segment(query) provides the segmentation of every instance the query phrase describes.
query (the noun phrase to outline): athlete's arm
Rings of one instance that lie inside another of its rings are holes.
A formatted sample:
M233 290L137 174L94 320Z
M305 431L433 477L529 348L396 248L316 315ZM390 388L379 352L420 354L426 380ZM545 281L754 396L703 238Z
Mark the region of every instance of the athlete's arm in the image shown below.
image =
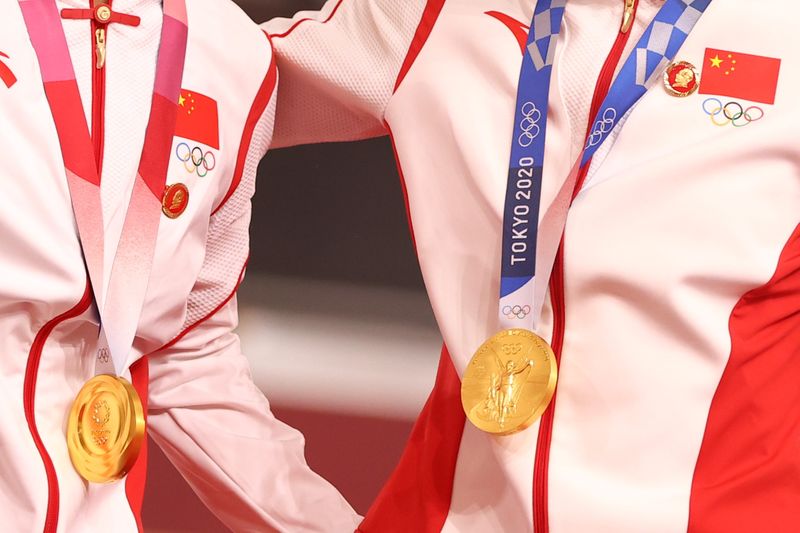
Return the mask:
M148 412L148 432L205 504L233 531L354 532L360 519L336 489L309 468L304 457L304 439L300 433L275 419L266 399L254 384L238 338L233 332L238 320L235 292L241 279L249 251L248 236L256 168L268 145L273 126L275 95L256 127L241 182L233 193L211 217L206 244L206 257L187 304L186 328L174 341L149 357L150 386Z
M281 77L274 147L320 142L356 140L385 134L384 111L393 92L426 5L426 0L329 0L319 12L300 12L291 19L275 19L262 26L272 39Z
M233 531L350 532L355 531L360 519L336 489L309 468L304 457L304 439L300 433L274 418L267 400L254 384L237 336L231 332L237 321L235 298L200 326L194 329L168 350L151 357L148 432L205 504Z

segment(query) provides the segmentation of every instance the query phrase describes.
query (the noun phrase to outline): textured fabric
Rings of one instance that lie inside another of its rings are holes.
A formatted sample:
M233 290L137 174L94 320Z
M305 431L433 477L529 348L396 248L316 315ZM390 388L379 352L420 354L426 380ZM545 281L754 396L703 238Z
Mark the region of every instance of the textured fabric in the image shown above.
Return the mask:
M358 0L336 0L328 2L320 12L300 12L292 19L276 19L264 25L264 29L272 36L273 46L283 51L284 62L278 62L283 80L279 97L274 147L310 142L319 138L318 132L325 131L325 141L340 141L384 135L383 116L409 45L420 19L424 3L419 1L397 2Z
M219 112L205 115L219 140L184 129L167 136L167 184L183 184L188 192L187 209L177 218L160 217L145 302L129 357L140 395L154 398L154 435L187 478L203 477L194 488L235 530L328 531L331 524L354 530L358 517L331 485L311 472L302 457L302 436L274 420L264 397L252 383L232 329L237 321L233 293L241 276L248 245L247 230L257 162L268 146L274 113L275 70L268 38L234 3L216 0L193 0L186 5L189 33L181 88L185 94L201 95ZM70 145L60 146L35 53L17 0L0 0L3 63L18 80L0 94L0 143L9 155L0 172L0 328L0 395L0 512L4 530L53 533L102 530L112 524L115 532L135 532L143 494L145 457L141 455L133 476L113 483L88 485L74 470L67 447L66 420L75 395L96 372L98 321L75 224L62 154ZM102 237L108 264L120 234L114 224L121 225L142 147L151 96L161 7L160 0L118 0L113 8L143 17L139 28L112 26L107 39L105 152L102 191L106 233L90 244L98 248ZM87 21L63 20L86 114L92 107L92 38ZM179 157L184 144L214 159L215 165L203 174ZM213 414L197 407L198 395L214 404ZM152 381L145 380L148 358L154 364ZM189 96L178 111L192 111ZM58 7L87 7L67 0ZM69 61L60 61L59 71L69 71ZM133 379L126 365L121 376ZM242 54L230 54L231 49L248 50ZM69 110L82 119L79 108Z
M272 96L268 111L258 120L247 154L241 182L231 196L212 217L209 224L206 257L188 301L184 328L190 327L209 314L227 299L241 280L233 274L242 272L249 253L249 229L251 200L255 192L257 168L270 143L274 126L276 94Z
M800 87L797 51L788 45L798 7L787 0L772 3L769 10L754 10L746 0L714 1L676 57L703 69L706 47L782 58L775 106L760 105L765 118L742 127L714 124L703 106L707 94L675 99L656 82L596 157L589 177L569 212L564 243L564 298L546 307L539 333L547 339L563 329L559 383L551 432L539 439L537 425L512 437L494 438L467 425L462 434L445 532L532 531L534 522L550 525L535 533L612 532L616 533L710 531L724 521L726 532L744 533L763 523L766 530L789 533L796 529L792 519L758 521L761 512L790 513L799 505L800 493L792 482L800 465L795 449L800 436L796 410L786 407L793 393L737 395L742 383L762 383L767 375L791 374L780 385L799 380L796 367L772 350L774 342L800 326L797 314L786 311L784 293L758 305L771 310L754 313L752 295L771 294L773 274L782 287L794 287L793 244L786 246L797 225L800 206L800 156L797 143L800 108L791 97ZM521 58L518 29L529 22L534 0L447 0L424 43L409 41L406 52L416 58L386 106L384 116L392 135L405 183L418 254L428 293L456 372L461 374L477 347L498 329L496 320L501 233L511 127ZM542 213L546 212L573 164L587 126L589 105L599 73L622 21L623 0L570 0L551 87L546 160L542 182ZM292 102L292 115L279 115L276 135L282 144L343 138L341 130L307 120L302 103L336 93L347 103L362 91L359 86L346 90L350 77L309 61L316 53L302 41L327 37L322 47L348 57L344 39L376 31L370 23L349 19L337 37L329 25L309 26L302 40L290 36L274 41L285 81L281 101ZM380 498L396 504L375 509L364 524L391 522L401 531L406 519L394 510L414 499L394 484ZM641 0L628 49L661 2ZM354 110L341 124L361 120L343 136L357 135L370 121ZM413 444L398 472L411 472L420 456ZM786 414L784 419L761 413L767 405ZM748 13L747 32L735 30L744 12ZM738 412L751 416L729 433ZM730 448L730 439L759 445ZM377 58L400 55L375 47ZM408 11L433 2L405 2ZM770 490L769 505L760 495ZM423 421L437 418L426 411Z
M351 533L360 520L335 489L309 469L304 458L304 439L300 433L275 419L264 396L253 383L246 358L242 354L238 337L231 332L237 323L236 303L235 299L168 349L150 358L150 430L153 438L208 507L234 531L275 531Z
M571 156L576 158L585 142L585 127L589 120L589 109L595 87L605 56L612 46L617 35L608 29L618 27L621 19L621 4L616 2L579 2L570 2L570 8L566 12L564 23L565 37L559 71L560 75L559 84L568 114L571 133L570 140ZM639 0L637 15L629 32L630 36L626 44L622 57L626 57L634 47L639 38L662 4L664 0ZM621 69L623 60L616 66L615 73ZM582 22L590 18L594 23L588 24Z
M360 519L333 487L310 470L304 459L304 439L300 433L275 419L264 396L253 383L246 358L242 354L239 339L233 332L238 322L236 299L232 297L238 285L248 253L248 233L257 167L267 148L273 129L276 94L272 92L266 112L258 119L246 157L242 179L233 193L210 219L205 259L188 300L183 333L174 343L150 356L150 406L149 427L153 438L208 507L234 531L323 531L350 533Z
M184 78L184 86L205 95L228 95L229 100L219 99L220 119L234 121L228 135L221 135L220 152L226 155L206 177L193 176L196 186L215 190L204 207L210 214L202 234L203 260L191 267L197 273L180 314L183 323L167 346L150 354L150 430L153 438L200 497L219 518L234 531L352 532L360 518L332 485L311 471L305 461L303 435L275 419L263 394L253 383L238 337L233 333L238 321L235 295L249 251L249 225L258 164L270 144L274 122L276 98L276 77L268 38L238 10L213 0L199 10L196 4L189 6L191 39L212 38L237 26L245 30L234 44L228 37L225 44L249 51L232 59L226 47L215 56L200 55L201 46L191 49L187 60L197 59L199 65L213 58L237 72L229 76L209 77L205 68L190 71ZM192 144L190 139L177 140Z

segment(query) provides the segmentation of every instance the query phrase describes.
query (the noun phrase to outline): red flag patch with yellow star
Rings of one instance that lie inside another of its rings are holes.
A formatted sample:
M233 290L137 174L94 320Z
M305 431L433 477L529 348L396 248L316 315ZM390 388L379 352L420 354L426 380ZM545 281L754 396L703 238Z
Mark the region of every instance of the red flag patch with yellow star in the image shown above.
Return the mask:
M175 135L204 144L215 149L219 149L219 124L217 103L214 99L191 90L181 89L178 105L178 114Z
M774 104L781 62L780 59L741 53L717 49L706 48L699 92L703 94L709 94L739 98L746 100L768 104Z

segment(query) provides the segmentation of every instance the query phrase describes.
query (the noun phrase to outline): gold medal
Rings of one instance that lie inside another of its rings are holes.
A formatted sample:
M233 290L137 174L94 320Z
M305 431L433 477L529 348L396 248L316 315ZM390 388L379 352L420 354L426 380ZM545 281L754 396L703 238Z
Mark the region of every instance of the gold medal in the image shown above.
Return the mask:
M124 379L109 375L98 375L86 383L77 395L70 412L67 429L67 441L70 457L77 472L88 481L96 483L106 483L118 480L125 476L135 463L144 440L145 426L143 407L140 398L131 384Z
M498 435L508 435L524 430L540 417L549 404L555 391L557 379L557 365L552 348L539 336L525 329L509 329L496 334L480 347L470 362L462 379L461 397L463 407L469 420L481 430Z

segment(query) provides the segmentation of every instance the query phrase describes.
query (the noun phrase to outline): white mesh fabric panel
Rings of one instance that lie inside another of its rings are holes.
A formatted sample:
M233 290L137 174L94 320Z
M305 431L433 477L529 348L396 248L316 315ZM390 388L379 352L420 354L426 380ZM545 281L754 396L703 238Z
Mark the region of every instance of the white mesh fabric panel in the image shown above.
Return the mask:
M385 134L383 123L384 112L426 4L425 0L329 0L320 12L300 12L292 19L275 19L262 26L272 36L282 80L273 147L315 142L352 140Z
M606 56L611 49L622 17L622 1L616 2L569 3L563 24L563 38L560 42L562 53L559 63L559 86L569 118L571 135L570 143L571 159L576 158L584 143L586 125L596 82ZM586 21L585 12L591 10L595 24L588 26L579 24L575 21Z
M195 285L187 300L187 312L183 330L193 325L216 310L234 291L240 280L240 275L249 253L249 226L251 215L251 199L254 194L257 169L270 144L275 120L276 95L274 93L269 105L257 124L247 153L242 178L236 190L228 200L211 218L206 247L206 255Z
M563 54L559 62L559 85L568 113L572 135L570 147L573 158L577 156L583 146L590 107L597 80L606 58L610 52L621 26L623 11L623 0L600 2L570 2L567 7L564 25L566 46L562 46ZM635 46L638 40L663 3L663 0L640 0L635 21L630 30L630 35L620 61L616 68L617 74ZM585 20L593 20L592 24L585 24ZM611 139L607 144L614 144Z

